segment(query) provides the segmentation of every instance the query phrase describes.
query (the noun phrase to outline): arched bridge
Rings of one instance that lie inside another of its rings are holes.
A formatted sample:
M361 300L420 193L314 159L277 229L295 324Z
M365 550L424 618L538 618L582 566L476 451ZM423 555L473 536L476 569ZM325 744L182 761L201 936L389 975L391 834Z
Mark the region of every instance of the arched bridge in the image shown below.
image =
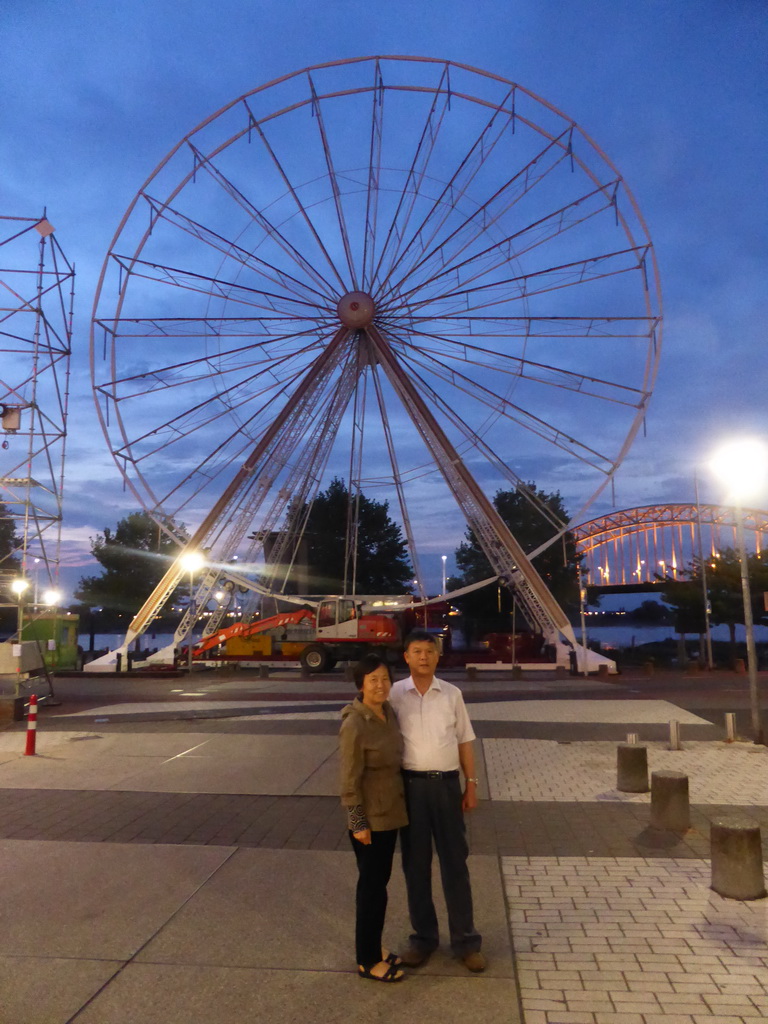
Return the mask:
M584 557L583 566L588 575L589 586L645 590L658 581L657 575L678 579L694 557L716 558L724 548L736 548L736 510L731 506L710 505L691 503L678 503L644 506L622 510L585 522L571 530ZM739 514L743 515L748 549L760 554L765 546L764 535L768 533L768 511L745 509Z

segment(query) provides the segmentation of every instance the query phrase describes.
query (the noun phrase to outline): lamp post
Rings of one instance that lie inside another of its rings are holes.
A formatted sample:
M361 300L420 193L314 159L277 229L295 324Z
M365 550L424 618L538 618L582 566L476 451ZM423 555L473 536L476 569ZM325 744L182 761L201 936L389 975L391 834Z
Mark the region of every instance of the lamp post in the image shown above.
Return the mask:
M12 580L11 585L11 589L16 596L17 600L17 623L18 645L18 653L17 668L15 690L15 695L19 696L21 689L21 681L23 661L23 602L24 594L30 585L28 581L21 576Z
M181 557L181 565L189 574L189 603L190 625L188 636L188 673L192 673L193 651L193 635L196 616L194 585L194 574L204 566L204 557L197 551L188 551Z
M753 617L744 532L743 502L749 498L756 496L765 485L768 474L768 450L762 442L752 439L744 439L725 443L715 454L709 463L712 471L728 489L727 499L734 509L740 565L747 653L751 716L753 739L756 744L764 743L760 709Z
M585 610L585 606L587 594L584 584L580 557L577 563L577 579L579 591L580 615L580 619L582 643L582 673L586 678L588 675L587 635L586 631Z
M447 587L446 573L447 555L441 555L442 563L442 595L445 596Z

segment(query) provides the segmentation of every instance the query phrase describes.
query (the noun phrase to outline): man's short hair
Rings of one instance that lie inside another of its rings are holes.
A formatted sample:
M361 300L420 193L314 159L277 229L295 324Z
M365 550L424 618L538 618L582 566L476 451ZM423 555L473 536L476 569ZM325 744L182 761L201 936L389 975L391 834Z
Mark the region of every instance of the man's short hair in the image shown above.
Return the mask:
M402 650L407 651L410 645L417 642L426 642L432 644L439 651L439 645L436 637L425 630L421 629L417 629L410 632L405 638Z

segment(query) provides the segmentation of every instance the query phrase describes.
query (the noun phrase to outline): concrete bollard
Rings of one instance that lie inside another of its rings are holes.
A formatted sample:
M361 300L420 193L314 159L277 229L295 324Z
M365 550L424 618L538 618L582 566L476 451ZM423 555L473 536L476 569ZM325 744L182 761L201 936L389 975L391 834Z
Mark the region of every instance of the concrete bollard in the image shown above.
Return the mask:
M599 678L607 678L609 674L609 666L603 662L598 665L598 674L597 672Z
M513 681L519 681L523 679L523 671L521 665L514 665L512 668L512 677Z
M268 665L259 665L259 679L268 679L270 675L270 669Z
M680 727L679 721L675 720L670 720L669 725L670 744L669 749L672 750L681 750Z
M354 682L354 666L350 663L346 663L344 667L344 675L345 681L350 682Z
M688 777L684 773L672 771L655 771L651 777L651 827L656 829L680 832L686 831L690 826L689 788Z
M766 897L760 826L750 819L735 814L712 820L710 832L711 864L711 889L725 898L740 900L754 900Z
M620 743L617 746L617 789L621 792L640 793L649 791L647 748L636 744Z
M726 741L730 743L735 742L737 737L736 728L736 717L735 713L725 713Z
M643 663L643 671L646 676L654 676L654 663L651 661L647 661Z
M477 678L477 671L476 667L472 666L467 666L466 673L468 681L475 681Z

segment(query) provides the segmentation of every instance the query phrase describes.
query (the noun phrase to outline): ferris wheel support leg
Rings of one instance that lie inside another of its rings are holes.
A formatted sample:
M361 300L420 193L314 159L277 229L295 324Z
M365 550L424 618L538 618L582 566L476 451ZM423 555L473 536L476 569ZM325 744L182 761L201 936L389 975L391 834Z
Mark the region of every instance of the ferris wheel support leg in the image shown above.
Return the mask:
M366 331L379 362L413 421L471 527L476 533L491 564L501 577L516 590L529 618L544 633L547 643L557 644L561 636L568 645L576 646L575 634L569 620L535 568L491 502L477 483L398 361L388 342L375 326L369 325Z

